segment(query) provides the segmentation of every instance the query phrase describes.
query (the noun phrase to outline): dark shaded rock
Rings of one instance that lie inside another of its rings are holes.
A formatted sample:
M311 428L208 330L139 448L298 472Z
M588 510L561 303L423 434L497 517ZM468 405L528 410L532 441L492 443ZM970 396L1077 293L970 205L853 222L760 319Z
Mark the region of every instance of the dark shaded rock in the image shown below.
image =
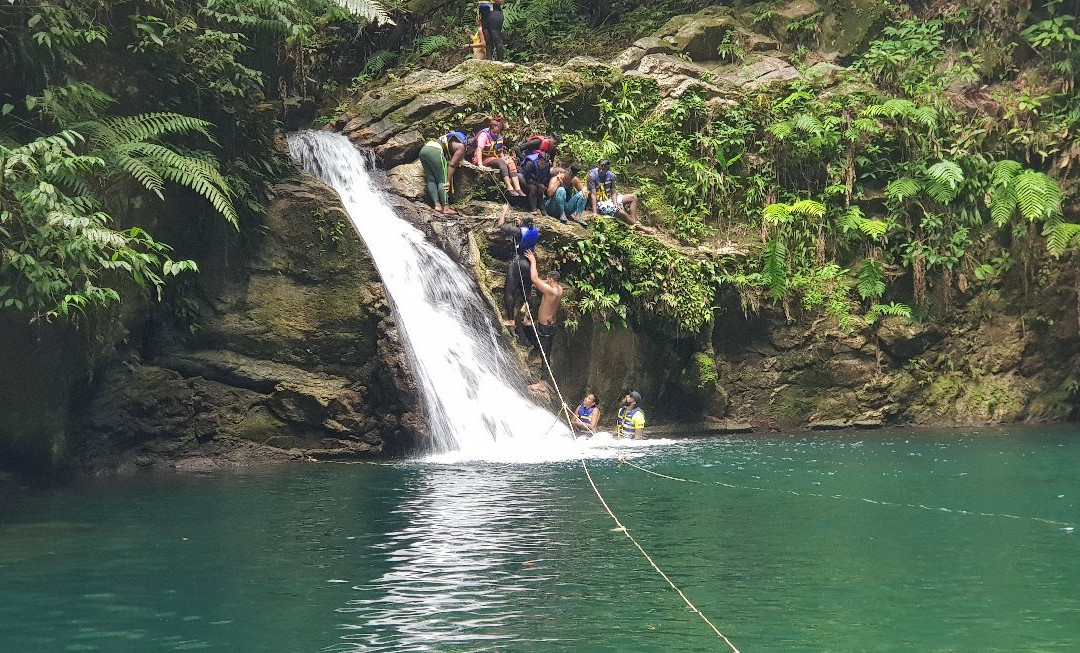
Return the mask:
M881 348L895 358L906 361L917 356L922 353L932 344L941 338L940 333L928 326L917 323L912 323L901 317L886 317L879 322L877 328L877 335Z

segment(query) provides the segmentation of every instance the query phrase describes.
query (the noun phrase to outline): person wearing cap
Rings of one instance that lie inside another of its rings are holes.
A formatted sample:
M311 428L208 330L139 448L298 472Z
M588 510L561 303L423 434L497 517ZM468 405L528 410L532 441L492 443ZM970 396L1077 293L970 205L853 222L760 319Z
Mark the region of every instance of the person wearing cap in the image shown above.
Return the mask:
M636 194L627 193L621 194L615 192L616 185L615 176L611 171L609 161L601 158L597 167L588 171L586 184L588 189L592 213L598 215L617 216L630 224L631 228L647 233L654 233L655 229L643 225L638 218L638 199Z
M641 396L637 391L630 391L625 395L618 413L616 424L616 438L639 439L645 439L644 430L646 425L644 411L640 408Z
M467 138L463 132L452 131L435 140L429 141L420 149L419 157L423 170L427 192L435 211L445 215L459 215L456 211L449 206L448 193L452 189L454 174L464 158Z

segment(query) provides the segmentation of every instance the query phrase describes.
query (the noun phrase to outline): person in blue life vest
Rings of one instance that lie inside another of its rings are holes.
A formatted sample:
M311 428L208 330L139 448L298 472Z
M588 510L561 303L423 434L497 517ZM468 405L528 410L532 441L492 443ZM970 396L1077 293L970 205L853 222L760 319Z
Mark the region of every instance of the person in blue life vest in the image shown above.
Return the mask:
M580 434L585 434L590 436L596 433L597 428L600 416L600 409L594 393L587 393L577 408L573 416L572 423L576 431Z
M452 131L435 140L429 141L420 149L419 157L423 170L427 192L436 213L453 216L459 215L449 204L449 193L453 191L454 175L464 159L467 139L464 133L457 131Z
M568 169L560 168L552 168L552 174L545 193L547 198L545 205L545 210L549 216L557 218L564 224L571 220L584 227L589 225L582 218L587 202L587 191L578 176L579 168L576 164L572 164Z
M644 430L646 424L644 410L640 407L641 395L636 391L630 391L624 397L617 416L616 429L616 438L637 439L645 439Z
M536 151L522 158L520 168L525 181L525 186L524 190L527 196L529 210L539 216L540 212L540 206L545 194L551 174L551 163L550 156L544 152Z
M509 204L505 204L496 227L498 232L512 239L514 243L514 257L509 264L505 281L504 294L504 313L503 326L514 327L518 313L524 304L532 288L531 263L524 253L534 251L539 237L539 231L530 215L516 215L513 224L507 224L506 220L510 212Z
M630 224L631 228L647 233L655 233L655 229L644 225L638 220L638 199L636 194L627 193L621 194L617 193L615 175L611 171L608 159L601 159L595 168L591 169L587 175L587 186L593 214L600 215L617 216Z

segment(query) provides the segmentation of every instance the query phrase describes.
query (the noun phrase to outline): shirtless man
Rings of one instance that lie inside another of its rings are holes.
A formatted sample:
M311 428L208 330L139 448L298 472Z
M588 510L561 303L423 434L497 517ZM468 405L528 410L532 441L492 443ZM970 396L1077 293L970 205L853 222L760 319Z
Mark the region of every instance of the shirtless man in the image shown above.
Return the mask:
M545 278L541 278L537 269L535 253L530 249L524 253L530 264L532 286L541 294L541 301L535 317L535 325L540 346L544 354L550 359L554 339L558 329L556 321L564 291L563 287L559 283L559 273L555 271L549 271ZM532 389L546 389L546 381L541 381L529 387Z

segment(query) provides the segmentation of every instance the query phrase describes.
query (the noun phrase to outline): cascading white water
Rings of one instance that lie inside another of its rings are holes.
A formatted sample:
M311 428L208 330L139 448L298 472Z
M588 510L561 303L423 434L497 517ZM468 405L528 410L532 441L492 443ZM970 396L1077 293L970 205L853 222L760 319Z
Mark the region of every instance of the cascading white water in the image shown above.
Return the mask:
M567 425L523 395L525 381L498 340L490 315L471 276L440 249L428 241L420 230L397 216L371 180L368 160L342 135L310 131L289 135L290 154L309 172L337 191L356 229L370 251L392 303L397 321L419 382L436 449L441 452L457 451L456 459L527 459L535 456L514 454L551 446L553 440L570 443Z

